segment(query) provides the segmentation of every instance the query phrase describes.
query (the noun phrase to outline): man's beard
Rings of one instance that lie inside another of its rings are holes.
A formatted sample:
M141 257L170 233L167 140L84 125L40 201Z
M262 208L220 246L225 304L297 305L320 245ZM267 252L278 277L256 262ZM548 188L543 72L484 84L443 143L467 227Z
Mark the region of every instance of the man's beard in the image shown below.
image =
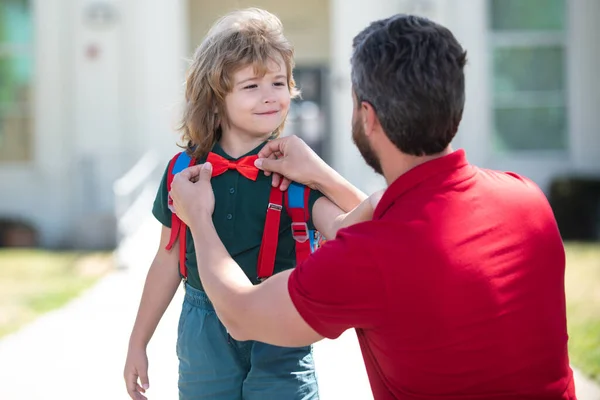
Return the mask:
M361 154L366 163L378 174L383 175L379 159L374 152L368 142L368 140L364 132L363 126L360 120L360 118L356 118L352 123L352 135L353 141L356 146Z

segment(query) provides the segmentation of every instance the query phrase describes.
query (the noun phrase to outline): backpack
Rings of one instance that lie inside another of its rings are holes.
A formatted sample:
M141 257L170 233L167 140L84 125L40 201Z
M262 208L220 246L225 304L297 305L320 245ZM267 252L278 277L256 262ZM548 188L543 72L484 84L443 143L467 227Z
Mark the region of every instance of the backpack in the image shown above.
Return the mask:
M293 182L284 193L276 187L271 187L269 201L266 211L266 217L257 266L257 280L262 282L273 274L277 246L278 242L281 210L285 207L292 220L291 229L292 235L295 241L296 265L300 264L304 260L322 244L323 238L319 232L308 228L308 223L310 216L309 204L310 187ZM169 195L168 205L172 212L171 229L171 235L166 249L171 250L176 241L179 240L179 273L185 283L187 279L187 269L185 265L186 253L186 233L187 227L177 216L173 211L172 200ZM188 167L196 164L196 159L190 157L185 151L177 154L170 161L167 173L167 191L170 192L173 179L175 175Z

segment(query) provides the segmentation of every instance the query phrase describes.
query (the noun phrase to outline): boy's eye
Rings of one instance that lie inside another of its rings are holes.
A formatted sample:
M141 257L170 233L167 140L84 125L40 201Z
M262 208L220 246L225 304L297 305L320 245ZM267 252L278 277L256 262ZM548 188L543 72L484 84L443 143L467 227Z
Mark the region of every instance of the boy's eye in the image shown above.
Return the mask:
M255 84L250 84L252 85L245 86L244 89L252 89L257 87L257 85Z
M287 86L287 83L285 82L277 82L273 85L277 86L281 86L283 87Z

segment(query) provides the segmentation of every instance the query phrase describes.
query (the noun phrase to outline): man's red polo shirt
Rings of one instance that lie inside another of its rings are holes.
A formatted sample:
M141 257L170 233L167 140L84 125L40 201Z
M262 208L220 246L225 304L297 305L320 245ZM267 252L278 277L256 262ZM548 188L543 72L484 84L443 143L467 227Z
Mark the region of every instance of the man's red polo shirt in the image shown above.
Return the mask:
M568 359L564 288L565 255L563 245L551 210L542 192L531 182L514 174L483 170L468 164L463 151L459 150L447 156L422 164L398 178L387 190L376 209L373 220L340 231L336 239L328 242L292 273L289 282L289 292L297 310L311 327L326 338L335 338L348 328L356 329L375 399L575 399L572 377Z

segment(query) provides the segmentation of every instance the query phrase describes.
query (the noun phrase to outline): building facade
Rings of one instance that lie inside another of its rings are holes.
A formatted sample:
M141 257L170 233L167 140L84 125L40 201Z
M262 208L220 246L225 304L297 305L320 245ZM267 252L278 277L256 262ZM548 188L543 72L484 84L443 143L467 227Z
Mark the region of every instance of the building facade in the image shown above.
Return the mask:
M0 217L27 220L38 230L43 247L109 247L115 244L116 216L138 199L148 208L151 189L140 181L156 181L171 155L177 151L177 126L188 59L214 20L229 10L253 5L267 9L281 17L287 35L296 47L297 78L304 100L294 104L286 132L298 134L314 146L335 168L367 192L383 187L383 181L365 166L351 141L350 126L352 108L349 61L353 36L370 22L399 12L426 15L451 29L468 52L466 109L454 147L466 149L470 161L482 167L516 171L534 179L546 192L553 178L571 174L600 177L600 84L595 76L600 69L600 26L600 2L591 0L306 0L208 1L204 0L4 0L0 10Z

